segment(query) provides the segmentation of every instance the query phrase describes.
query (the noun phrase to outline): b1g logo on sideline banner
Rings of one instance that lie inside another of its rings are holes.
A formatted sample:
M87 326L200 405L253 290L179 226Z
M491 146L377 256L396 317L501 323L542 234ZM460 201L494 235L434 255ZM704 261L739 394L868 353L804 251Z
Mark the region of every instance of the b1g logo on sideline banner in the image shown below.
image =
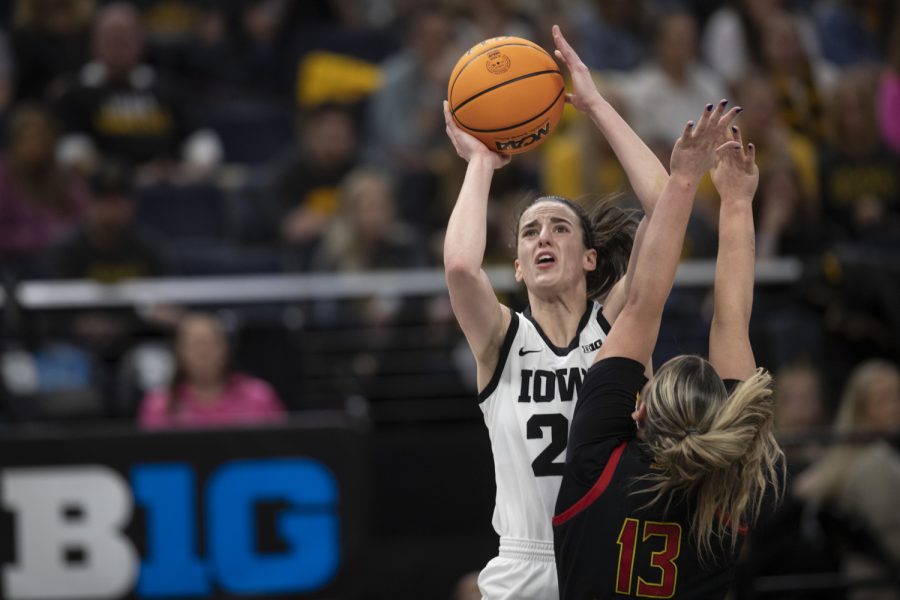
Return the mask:
M343 566L340 480L324 461L308 457L278 456L211 461L216 444L180 437L197 457L200 464L216 463L212 470L184 461L134 462L124 469L102 464L0 466L0 503L11 518L11 554L0 567L3 599L22 600L213 597L223 593L230 597L312 597L335 582ZM265 453L273 452L279 444L269 445ZM249 435L234 430L232 436Z

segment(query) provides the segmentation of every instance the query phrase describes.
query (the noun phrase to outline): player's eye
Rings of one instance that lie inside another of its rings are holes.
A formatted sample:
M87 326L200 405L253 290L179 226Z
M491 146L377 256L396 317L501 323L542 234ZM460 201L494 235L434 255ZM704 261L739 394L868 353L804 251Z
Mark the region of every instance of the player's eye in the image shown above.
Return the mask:
M559 224L555 226L554 231L557 233L566 233L570 230L569 229L566 225L560 224Z
M522 231L522 237L532 237L536 235L538 230L531 228L530 229L526 229Z

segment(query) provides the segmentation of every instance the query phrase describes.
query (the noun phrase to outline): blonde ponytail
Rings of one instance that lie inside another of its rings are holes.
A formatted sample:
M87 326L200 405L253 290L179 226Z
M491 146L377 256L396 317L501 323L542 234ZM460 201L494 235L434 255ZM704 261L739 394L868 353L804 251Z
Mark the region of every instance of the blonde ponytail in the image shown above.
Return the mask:
M773 435L774 404L769 373L761 368L728 395L721 380L707 361L697 356L683 356L666 363L655 376L647 396L646 445L658 470L644 478L652 483L646 491L655 494L648 506L665 498L667 508L676 497L690 498L693 505L692 530L701 558L713 555L713 539L727 543L734 551L741 527L752 525L759 516L767 489L771 486L777 499L783 486L777 467L784 456Z

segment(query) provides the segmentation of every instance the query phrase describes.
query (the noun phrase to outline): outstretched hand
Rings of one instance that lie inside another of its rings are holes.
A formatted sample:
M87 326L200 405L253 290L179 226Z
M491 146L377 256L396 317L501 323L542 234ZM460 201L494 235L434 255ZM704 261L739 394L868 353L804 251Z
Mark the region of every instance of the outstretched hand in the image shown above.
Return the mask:
M588 68L569 44L563 35L558 25L553 25L552 30L553 39L556 46L555 55L568 69L571 75L573 89L573 93L566 93L566 101L582 112L589 112L592 106L602 98Z
M716 163L711 172L712 180L722 200L738 199L752 201L758 185L759 175L759 170L755 162L755 146L751 143L744 148L740 129L732 125L728 139L733 140L739 144L740 151L725 150L721 152L717 152Z
M727 100L722 100L716 105L708 104L697 123L689 121L675 144L670 163L670 169L673 176L678 175L698 180L715 165L717 155L727 152L738 152L741 148L740 142L728 138L727 131L729 124L742 109L738 106L723 114Z
M511 155L503 155L492 151L481 141L459 128L449 111L449 104L446 100L442 103L445 121L445 129L458 155L469 163L475 156L482 156L488 158L493 169L498 169L509 163L511 159Z

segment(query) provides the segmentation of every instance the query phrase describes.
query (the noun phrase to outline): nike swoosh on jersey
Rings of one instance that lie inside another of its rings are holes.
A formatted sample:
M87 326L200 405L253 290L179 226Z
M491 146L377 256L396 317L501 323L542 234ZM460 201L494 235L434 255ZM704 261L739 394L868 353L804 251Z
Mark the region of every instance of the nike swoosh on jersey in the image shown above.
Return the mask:
M519 353L518 351L519 356L523 356L530 353L540 352L541 350L540 349L532 350L525 350L524 347L519 349Z

